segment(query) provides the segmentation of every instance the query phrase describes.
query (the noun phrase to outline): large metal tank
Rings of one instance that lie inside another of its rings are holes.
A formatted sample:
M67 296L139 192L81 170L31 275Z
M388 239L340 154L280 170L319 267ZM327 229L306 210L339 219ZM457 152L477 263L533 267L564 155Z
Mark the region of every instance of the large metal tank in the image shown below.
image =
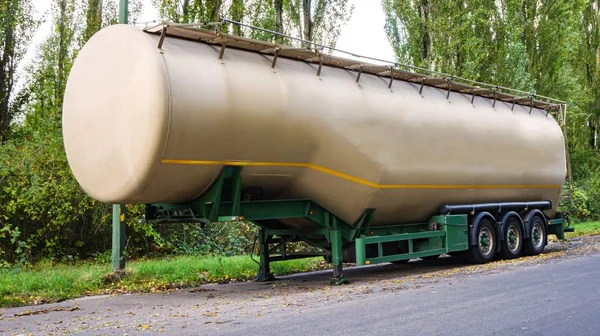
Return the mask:
M202 194L218 176L226 161L248 161L243 173L244 187L261 187L266 198L310 198L349 223L354 222L366 208L376 208L373 226L424 221L435 213L440 205L485 202L551 200L556 210L566 172L565 148L560 126L547 111L507 103L479 97L471 105L471 95L452 92L448 99L446 90L425 86L421 95L419 85L398 80L389 88L389 79L365 74L356 83L356 72L325 66L317 77L317 65L283 58L271 69L272 58L243 50L227 49L220 60L218 46L171 38L165 39L161 51L157 47L160 37L130 26L116 25L104 29L91 38L78 55L70 74L65 95L63 121L64 142L69 163L78 182L92 198L109 203L185 202Z

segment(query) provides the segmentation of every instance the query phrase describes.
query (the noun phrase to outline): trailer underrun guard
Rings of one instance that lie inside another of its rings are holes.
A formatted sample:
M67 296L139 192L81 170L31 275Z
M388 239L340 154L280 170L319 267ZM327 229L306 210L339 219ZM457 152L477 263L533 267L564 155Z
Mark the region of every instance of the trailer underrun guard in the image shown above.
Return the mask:
M547 219L542 211L553 207L550 201L515 202L455 205L445 205L440 208L439 214L432 216L427 223L403 224L381 227L370 227L375 210L367 209L355 223L347 223L309 199L243 201L241 182L243 164L227 166L212 187L200 197L190 202L179 204L146 204L145 220L151 223L200 223L242 221L249 221L259 226L258 238L260 261L257 281L275 280L269 268L271 262L322 256L333 265L331 284L342 284L348 282L343 273L343 263L352 262L359 266L389 262L398 263L405 262L415 258L436 258L443 254L464 254L472 263L484 263L492 260L499 254L507 258L538 254L542 252L547 242L547 236L551 234L563 240L566 232L573 232L559 212L554 219ZM301 230L290 228L284 224L285 220L300 218L307 220L314 224L315 230ZM286 252L286 243L303 241L316 248L318 252Z

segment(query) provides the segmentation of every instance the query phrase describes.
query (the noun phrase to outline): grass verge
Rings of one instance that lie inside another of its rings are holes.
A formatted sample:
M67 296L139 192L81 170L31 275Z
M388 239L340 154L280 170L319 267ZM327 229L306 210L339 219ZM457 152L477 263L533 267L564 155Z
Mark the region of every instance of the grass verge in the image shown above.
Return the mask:
M600 222L590 222L586 223L575 223L571 225L575 228L575 232L571 233L567 233L567 238L572 237L576 237L592 235L596 235L600 234Z
M141 260L128 263L125 277L121 278L112 274L110 265L103 265L84 263L73 265L41 263L28 270L20 269L0 270L0 307L11 307L54 302L89 295L130 292L152 292L178 288L191 287L207 283L213 283L250 280L255 277L258 266L249 256L229 257L204 257L183 256L154 260ZM311 258L271 263L272 274L282 275L327 268L322 258Z

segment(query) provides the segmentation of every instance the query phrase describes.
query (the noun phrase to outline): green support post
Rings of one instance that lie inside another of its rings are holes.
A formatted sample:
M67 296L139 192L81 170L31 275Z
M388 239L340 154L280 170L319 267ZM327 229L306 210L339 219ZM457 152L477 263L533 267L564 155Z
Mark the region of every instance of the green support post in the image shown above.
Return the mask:
M125 205L113 204L112 217L112 260L113 270L121 270L125 268L124 250L125 246ZM128 0L120 0L119 17L119 23L124 24L128 24Z
M366 263L366 246L365 239L363 238L357 238L355 241L356 265L365 265Z
M113 270L121 270L125 268L125 260L123 255L125 247L125 205L113 204L113 214L112 219L113 223L112 238L112 260Z
M119 20L119 23L122 24L127 24L128 22L128 12L129 14L128 8L128 4L129 0L120 0Z
M260 251L259 249L260 259L260 267L259 272L257 276L257 281L262 282L276 280L273 276L270 271L269 248L268 242L270 237L269 236L266 229L262 228L259 231L259 238L260 246L259 244Z
M343 276L343 264L342 241L342 233L338 225L336 216L327 216L331 224L330 234L331 244L331 249L333 272L333 277L330 281L330 284L340 285L348 282Z

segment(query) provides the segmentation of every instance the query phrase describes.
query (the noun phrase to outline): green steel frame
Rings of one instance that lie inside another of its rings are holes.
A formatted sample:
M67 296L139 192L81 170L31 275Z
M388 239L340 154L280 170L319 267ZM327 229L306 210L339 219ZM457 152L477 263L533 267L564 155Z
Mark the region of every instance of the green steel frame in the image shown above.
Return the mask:
M260 265L256 280L265 281L274 279L270 269L270 262L318 256L323 256L333 264L333 275L330 284L342 284L347 282L343 275L343 262L354 262L358 265L364 265L407 260L421 257L434 257L446 253L469 250L469 218L467 214L444 215L433 216L427 223L405 224L381 227L370 227L375 209L367 209L355 223L347 223L310 199L266 200L242 201L241 174L243 167L237 166L226 166L221 174L208 191L198 198L187 203L175 204L146 204L145 220L151 223L196 223L203 224L211 222L251 221L260 228L258 237ZM318 252L304 253L287 253L286 244L298 241L303 241L316 248ZM548 222L548 233L564 239L564 220L559 218ZM302 230L291 228L287 223L294 220L302 220L307 228Z
M194 222L199 223L249 220L259 226L260 268L257 280L268 280L273 278L270 271L269 262L317 256L331 256L334 272L331 282L337 284L346 282L342 270L343 257L342 253L343 247L351 242L363 231L368 229L373 210L367 210L359 220L351 225L343 221L319 205L307 199L256 201L242 201L241 188L241 166L224 167L223 172L206 193L197 199L184 204L146 204L145 219L151 223L169 223ZM285 253L285 244L296 241L304 241L322 251L317 253ZM314 228L306 230L291 229L284 224L285 220L304 219L313 223ZM271 250L270 244L278 244ZM280 254L272 254L279 248Z

